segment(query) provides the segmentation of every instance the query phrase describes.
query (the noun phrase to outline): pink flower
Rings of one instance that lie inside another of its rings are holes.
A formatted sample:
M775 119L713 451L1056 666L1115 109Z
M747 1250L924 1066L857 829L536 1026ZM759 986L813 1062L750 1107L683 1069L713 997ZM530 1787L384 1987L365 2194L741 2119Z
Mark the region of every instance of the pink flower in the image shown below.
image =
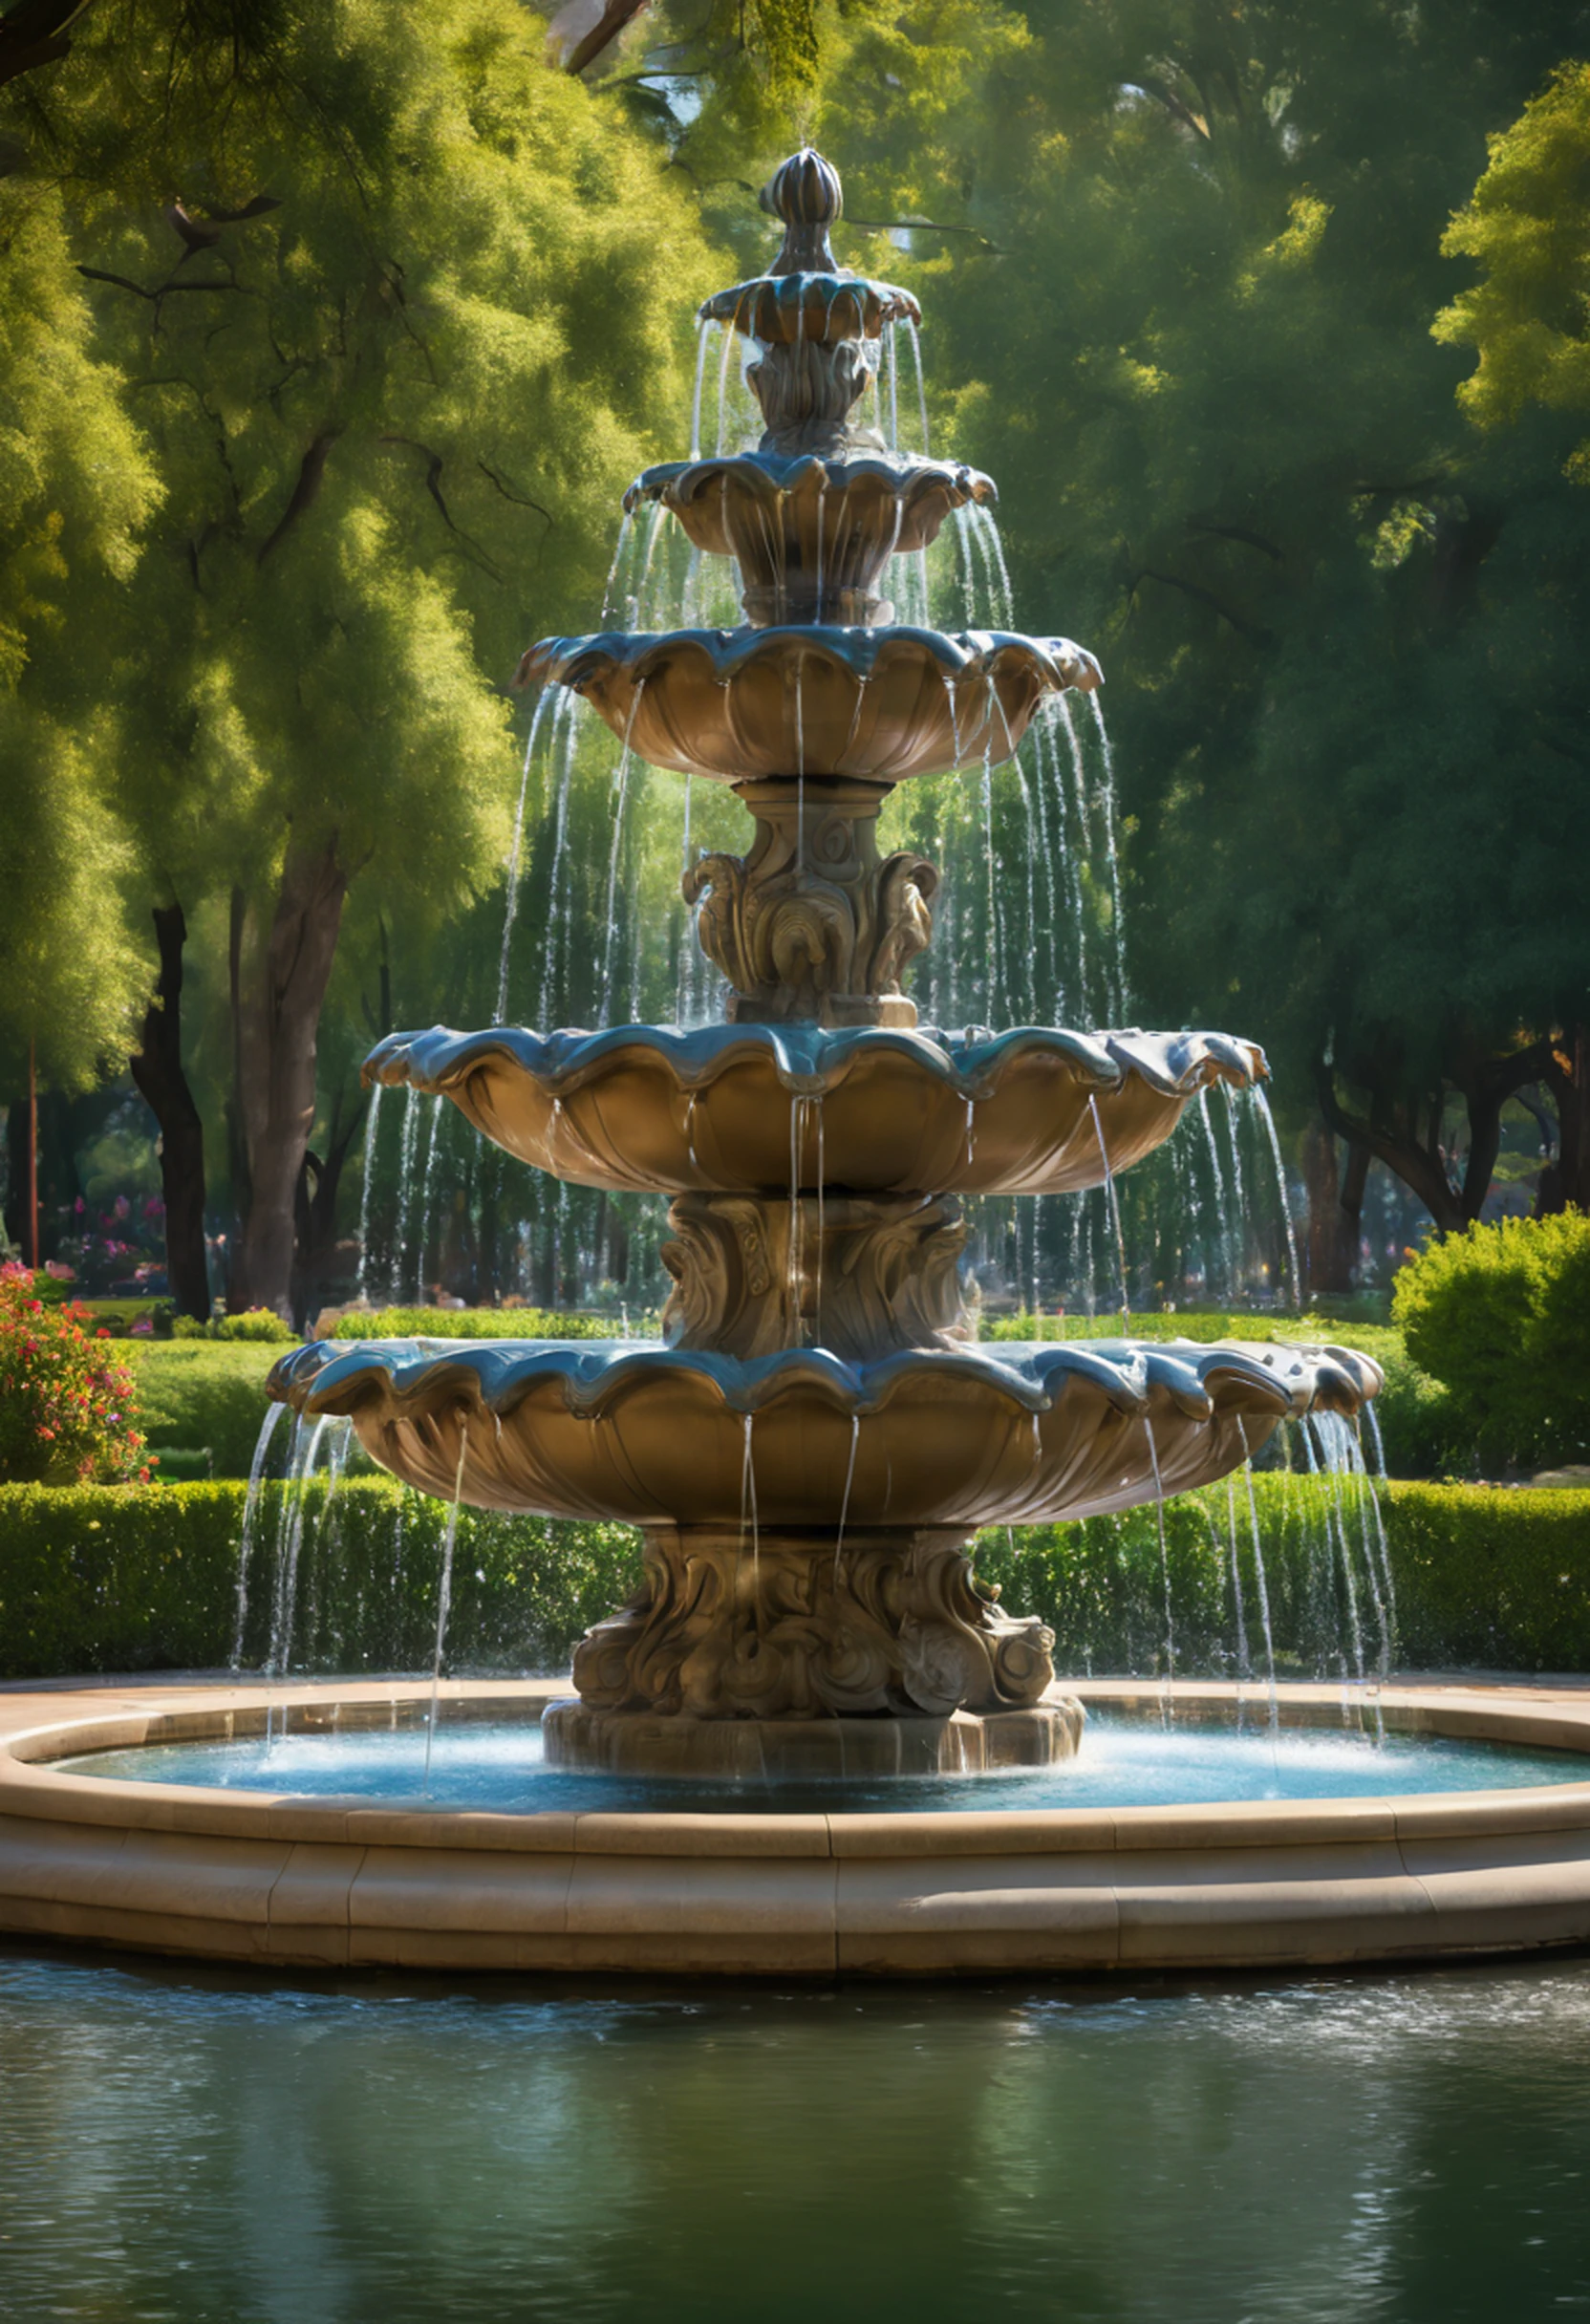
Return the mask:
M44 1271L52 1280L62 1282L70 1282L75 1280L75 1269L60 1260L46 1261Z

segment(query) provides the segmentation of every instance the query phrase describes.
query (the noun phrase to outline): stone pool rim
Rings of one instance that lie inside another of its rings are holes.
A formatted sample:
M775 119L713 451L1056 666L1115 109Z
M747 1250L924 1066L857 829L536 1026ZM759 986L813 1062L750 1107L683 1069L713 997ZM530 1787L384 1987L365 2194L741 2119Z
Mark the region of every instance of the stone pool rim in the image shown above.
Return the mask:
M1585 1754L1585 1779L1495 1791L1120 1808L774 1814L554 1810L516 1813L97 1777L51 1764L84 1753L262 1732L269 1705L286 1706L290 1730L409 1723L424 1715L431 1687L413 1680L263 1684L163 1679L0 1689L0 1932L281 1968L805 1975L1038 1973L1307 1966L1427 1959L1590 1942L1590 1693L1546 1685L1396 1681L1366 1693L1391 1731ZM537 1718L568 1680L444 1682L444 1718ZM1155 1711L1168 1690L1150 1680L1064 1681L1064 1691L1099 1708ZM1288 1683L1278 1689L1283 1724L1341 1727L1341 1686ZM1177 1715L1231 1718L1239 1695L1234 1683L1181 1681L1171 1689ZM1265 1688L1239 1690L1248 1717L1266 1716Z

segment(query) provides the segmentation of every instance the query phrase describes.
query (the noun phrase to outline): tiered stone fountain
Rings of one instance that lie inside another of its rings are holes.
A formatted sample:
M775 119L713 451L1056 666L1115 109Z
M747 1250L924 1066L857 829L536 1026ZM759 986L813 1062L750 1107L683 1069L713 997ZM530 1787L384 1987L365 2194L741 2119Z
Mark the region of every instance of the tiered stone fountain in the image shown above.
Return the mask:
M271 1388L302 1413L346 1413L375 1459L426 1492L493 1508L634 1522L646 1539L642 1593L590 1633L574 1657L575 1696L546 1713L547 1755L565 1764L666 1774L869 1774L1044 1763L1075 1750L1083 1712L1055 1689L1049 1631L999 1609L965 1555L975 1531L1116 1510L1220 1477L1311 1406L1353 1413L1380 1381L1367 1359L1342 1349L1103 1342L979 1347L967 1337L958 1292L962 1194L1047 1194L1093 1187L1155 1148L1208 1084L1248 1087L1267 1071L1258 1048L1219 1035L1020 1029L981 1041L921 1028L901 980L932 936L936 871L913 852L879 855L878 811L898 781L1009 760L1046 694L1101 683L1093 657L1065 639L901 627L877 592L892 554L927 546L955 507L994 497L990 480L961 465L892 453L855 421L883 329L918 312L909 292L840 270L827 242L842 203L836 172L809 150L788 160L763 197L785 230L769 272L719 294L702 312L757 343L750 377L767 425L758 450L648 469L626 499L666 506L699 549L738 560L745 627L547 639L525 656L522 680L570 686L647 762L732 785L755 821L747 855L705 854L685 875L702 946L730 987L724 1022L704 1027L394 1034L368 1059L365 1077L446 1096L502 1149L570 1184L672 1194L665 1342L316 1344L282 1361Z

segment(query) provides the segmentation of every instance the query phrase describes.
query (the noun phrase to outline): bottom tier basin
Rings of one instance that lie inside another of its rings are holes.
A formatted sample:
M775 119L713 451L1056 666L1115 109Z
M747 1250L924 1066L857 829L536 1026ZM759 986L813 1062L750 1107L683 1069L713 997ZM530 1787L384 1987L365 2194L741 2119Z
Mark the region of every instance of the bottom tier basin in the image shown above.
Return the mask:
M1054 1636L1037 1617L1011 1618L978 1581L965 1552L978 1527L1087 1516L1206 1483L1237 1467L1283 1417L1323 1407L1353 1414L1381 1381L1369 1361L1345 1350L1131 1342L903 1350L855 1365L811 1347L745 1359L646 1344L421 1342L308 1345L280 1362L269 1384L301 1415L345 1414L375 1459L424 1492L495 1508L633 1522L644 1533L644 1587L586 1635L573 1657L577 1696L548 1731L563 1764L660 1774L794 1765L842 1771L852 1748L877 1770L994 1762L1045 1763L1076 1748L1071 1707L1044 1715ZM792 1722L831 1731L798 1746L786 1734ZM955 1729L956 1713L1022 1725ZM907 1738L849 1730L907 1723Z
M302 1415L345 1414L375 1461L429 1495L489 1508L649 1525L938 1528L970 1532L986 1525L1040 1523L1123 1508L1212 1482L1243 1463L1283 1419L1321 1408L1353 1416L1382 1384L1376 1366L1356 1350L1275 1344L1103 1341L899 1350L874 1362L848 1364L818 1348L793 1348L747 1360L640 1342L451 1342L429 1340L308 1344L277 1363L269 1390Z

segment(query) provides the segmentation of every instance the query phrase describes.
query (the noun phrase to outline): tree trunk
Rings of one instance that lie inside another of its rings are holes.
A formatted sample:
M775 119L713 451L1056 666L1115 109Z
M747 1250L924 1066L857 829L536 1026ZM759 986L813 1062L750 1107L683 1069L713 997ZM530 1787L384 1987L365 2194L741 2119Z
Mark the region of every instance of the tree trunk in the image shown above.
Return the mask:
M1541 1175L1537 1204L1537 1216L1574 1208L1590 1211L1590 1027L1578 1023L1569 1025L1552 1045L1552 1055L1542 1076L1550 1089L1558 1115L1558 1158Z
M1425 1204L1440 1233L1461 1232L1481 1216L1499 1149L1501 1109L1507 1099L1535 1079L1552 1080L1561 1112L1564 1102L1558 1080L1573 1081L1549 1042L1539 1042L1499 1057L1459 1052L1448 1077L1428 1099L1428 1128L1420 1133L1421 1100L1397 1087L1394 1062L1379 1076L1365 1065L1343 1077L1369 1094L1364 1113L1352 1113L1338 1094L1336 1068L1321 1060L1315 1070L1321 1109L1329 1127L1388 1168ZM1467 1110L1471 1139L1462 1188L1452 1186L1439 1136L1448 1094L1461 1096Z
M1342 1294L1350 1291L1357 1252L1356 1240L1349 1240L1343 1207L1336 1135L1321 1121L1310 1126L1303 1142L1302 1158L1308 1199L1307 1256L1308 1287L1311 1294Z
M27 1216L29 1231L29 1264L36 1274L40 1264L39 1195L38 1191L38 1109L35 1044L31 1041L29 1046Z
M233 1310L258 1305L290 1315L295 1235L295 1200L314 1118L317 1026L334 959L347 884L334 835L312 855L289 850L267 942L252 962L239 955L236 998L237 1104L243 1130L248 1182L247 1212L238 1240L229 1296Z
M291 1291L292 1323L304 1335L322 1304L334 1270L336 1247L336 1212L340 1182L354 1137L366 1113L365 1100L358 1101L346 1127L341 1124L342 1093L339 1088L334 1099L324 1159L307 1149L295 1195L295 1253Z
M1369 1108L1360 1116L1349 1111L1338 1096L1334 1069L1322 1063L1317 1069L1317 1086L1322 1116L1332 1130L1384 1163L1423 1202L1440 1233L1459 1231L1471 1223L1459 1193L1450 1184L1433 1130L1427 1139L1419 1136L1418 1105L1371 1089ZM1435 1108L1431 1120L1439 1122L1439 1106Z
M1371 1157L1367 1145L1362 1141L1352 1141L1348 1147L1347 1167L1341 1185L1340 1201L1344 1236L1350 1255L1350 1264L1355 1276L1362 1259L1363 1242L1362 1213Z
M160 976L142 1025L141 1047L129 1061L133 1080L159 1122L168 1282L178 1311L204 1322L210 1310L204 1223L205 1187L203 1123L183 1065L181 1002L186 927L180 902L153 911L160 959Z

